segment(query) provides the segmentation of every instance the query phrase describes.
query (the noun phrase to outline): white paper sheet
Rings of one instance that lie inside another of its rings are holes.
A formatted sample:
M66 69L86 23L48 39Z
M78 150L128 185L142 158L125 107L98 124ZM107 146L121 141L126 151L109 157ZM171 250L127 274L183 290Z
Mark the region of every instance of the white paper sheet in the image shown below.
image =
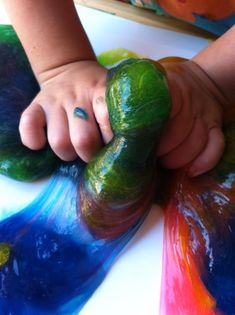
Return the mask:
M91 298L80 313L82 315L159 315L160 288L162 263L163 223L163 216L160 208L154 205L146 221L137 234L124 250L114 265L104 281ZM192 36L147 26L99 11L79 6L77 6L78 12L96 53L98 54L106 50L117 48L125 48L154 59L175 55L190 58L203 48L208 44L207 40ZM4 176L0 176L0 219L9 209L13 212L32 201L46 184L47 180L41 181L33 184L21 183L8 179ZM9 20L0 2L0 24L9 23Z

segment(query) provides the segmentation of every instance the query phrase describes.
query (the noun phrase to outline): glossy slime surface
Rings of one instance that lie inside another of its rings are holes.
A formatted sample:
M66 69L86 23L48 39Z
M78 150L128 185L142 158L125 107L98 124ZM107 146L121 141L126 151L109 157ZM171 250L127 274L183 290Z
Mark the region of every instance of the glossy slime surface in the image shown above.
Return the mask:
M0 83L0 148L2 149L0 157L0 170L15 177L16 169L20 169L18 179L34 179L57 168L48 186L37 198L34 202L15 215L0 222L0 310L5 315L50 314L77 314L87 300L102 281L116 256L135 233L144 218L143 212L139 212L140 217L133 226L129 227L130 221L126 221L128 229L124 232L118 229L112 234L112 227L108 227L109 232L104 238L98 235L104 231L103 223L96 219L92 230L84 223L84 216L79 208L78 185L85 166L80 160L73 163L58 165L55 160L47 170L48 161L40 157L29 171L23 172L31 158L23 159L29 152L20 146L19 135L15 135L20 113L38 91L38 87L21 47L11 28L3 27L0 32L0 72L1 76ZM227 144L226 151L220 164L212 171L195 179L189 179L182 170L173 175L168 182L167 203L165 211L165 231L161 305L160 315L235 315L235 231L235 143L235 115L231 114L225 129ZM119 60L116 52L109 59L106 64ZM27 161L18 168L14 162ZM92 165L90 174L95 174L96 168ZM23 153L14 159L16 151ZM4 149L9 163L3 158ZM49 151L50 158L54 159Z
M166 210L165 220L164 265L162 284L161 314L183 315L231 315L235 314L235 196L235 125L233 121L226 124L225 133L228 144L222 160L214 170L204 175L194 179L189 179L183 172L178 172L172 180L170 196ZM234 113L231 117L235 118Z
M0 107L0 172L18 180L31 181L50 174L58 165L58 160L48 146L44 149L36 152L28 149L21 144L18 128L20 114L29 103L39 90L38 85L34 77L21 45L12 28L13 27L1 25L0 30Z
M170 99L164 71L160 66L158 68L152 61L141 59L129 59L109 71L106 97L109 111L109 116L114 135L112 141L100 151L94 159L87 166L80 184L80 198L82 215L90 228L96 233L104 237L114 237L120 235L139 220L151 206L156 179L155 175L156 163L155 151L158 138L170 112Z
M153 137L159 134L163 121L167 117L169 110L169 102L167 102L165 112L160 110L159 126L155 128L154 124L157 120L157 113L152 110L152 97L140 97L145 101L150 102L151 119L149 124L137 119L144 103L139 104L133 122L129 110L124 116L118 106L128 107L123 102L125 91L116 92L121 104L110 104L110 111L117 105L118 114L122 116L121 133L118 129L118 121L113 122L114 130L117 130L114 141L87 169L82 181L83 185L89 188L89 197L91 192L90 187L94 183L99 183L94 174L104 183L99 201L109 205L119 193L119 189L123 189L119 199L121 209L126 206L129 188L132 197L131 202L136 206L140 205L141 211L134 212L134 207L126 225L120 230L115 226L105 226L101 215L95 222L95 229L89 225L91 219L84 221L86 213L81 213L79 190L79 183L85 167L84 163L79 159L70 163L60 163L48 147L38 154L22 147L18 132L18 123L20 114L39 90L21 46L11 27L3 25L0 29L0 92L0 172L21 180L33 180L55 170L47 186L32 203L14 215L3 218L0 222L0 312L5 315L54 315L77 314L104 278L112 263L122 249L135 233L146 215L152 195L147 195L145 203L141 189L151 181L150 167L154 166L152 158ZM147 80L156 72L160 83L164 85L163 101L168 100L163 74L149 61L140 61L132 60L124 63L123 68L132 66L136 63L141 66L140 70L147 70ZM129 172L128 168L138 155L142 155L142 160L146 165L138 170L138 162ZM136 94L143 81L132 78L128 88L135 88ZM102 161L116 165L108 176L102 176L106 172L105 165L101 165ZM122 168L123 162L126 172L121 179L123 183L113 181ZM121 224L129 214L124 211L115 220L115 224ZM112 217L112 212L118 209L118 202L105 213L104 218ZM112 94L112 87L118 79L114 79L115 73L121 73L114 71L108 80L112 81L108 94ZM149 129L150 135L145 145L140 146L140 140ZM145 109L142 114L148 118L150 113ZM110 149L113 145L116 150L112 157ZM122 66L118 66L118 71L122 71ZM107 96L112 103L112 95ZM127 144L132 149L126 150ZM143 127L143 135L139 132ZM145 176L144 170L149 171ZM138 72L132 74L137 77ZM127 136L131 130L131 137ZM148 76L149 69L152 74ZM116 161L120 158L121 163ZM92 198L96 195L92 193Z

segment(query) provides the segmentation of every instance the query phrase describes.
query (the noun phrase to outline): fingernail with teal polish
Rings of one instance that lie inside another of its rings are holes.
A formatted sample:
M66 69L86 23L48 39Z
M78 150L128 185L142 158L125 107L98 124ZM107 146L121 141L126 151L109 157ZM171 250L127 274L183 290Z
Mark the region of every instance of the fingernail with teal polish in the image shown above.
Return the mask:
M83 109L79 107L75 107L74 110L73 115L74 113L74 117L79 118L86 120L88 120L88 116L87 112Z

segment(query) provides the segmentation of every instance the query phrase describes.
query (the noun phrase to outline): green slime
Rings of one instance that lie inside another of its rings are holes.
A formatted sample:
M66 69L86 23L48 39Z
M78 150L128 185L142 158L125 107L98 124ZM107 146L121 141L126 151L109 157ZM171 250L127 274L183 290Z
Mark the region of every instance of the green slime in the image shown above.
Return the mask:
M112 141L98 153L96 157L87 165L80 188L81 209L85 220L90 227L103 236L115 237L131 225L135 223L151 204L156 165L155 149L165 123L169 117L171 101L164 69L159 65L150 60L144 59L128 59L109 71L107 86L106 100L108 107L110 122L114 135Z

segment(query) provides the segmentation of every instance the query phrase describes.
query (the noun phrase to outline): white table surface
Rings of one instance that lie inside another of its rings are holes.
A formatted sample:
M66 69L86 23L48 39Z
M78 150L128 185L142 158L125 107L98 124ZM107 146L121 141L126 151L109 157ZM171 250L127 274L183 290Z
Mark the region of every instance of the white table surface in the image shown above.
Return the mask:
M79 314L83 315L159 315L160 290L162 263L163 233L163 218L162 211L157 205L153 205L150 214L136 235L126 247L113 266L104 281ZM96 53L98 54L106 50L117 48L125 48L136 52L147 57L155 59L173 55L189 58L208 45L208 41L204 39L188 35L147 26L96 10L87 8L81 6L77 6L79 15ZM30 203L46 184L47 180L40 181L32 184L16 182L0 175L0 219L17 211L27 204ZM0 24L10 23L2 5L0 1Z

